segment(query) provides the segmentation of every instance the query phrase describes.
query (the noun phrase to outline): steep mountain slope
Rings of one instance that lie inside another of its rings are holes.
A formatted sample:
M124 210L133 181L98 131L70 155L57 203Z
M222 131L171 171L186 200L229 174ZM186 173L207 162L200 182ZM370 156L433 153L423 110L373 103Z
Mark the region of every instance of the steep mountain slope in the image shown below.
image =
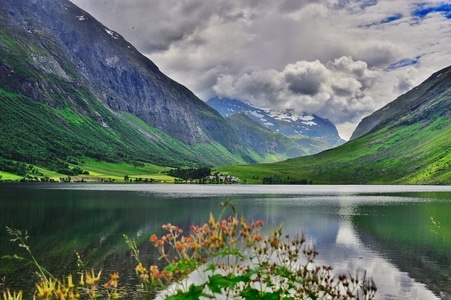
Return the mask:
M451 107L449 102L444 101L440 101L442 97L449 97L450 80L449 75L451 68L450 66L434 74L418 87L413 89L377 111L366 117L360 122L350 138L353 139L357 138L369 132L378 130L384 127L419 122L422 120L429 122L442 116L451 116Z
M223 116L229 116L240 112L244 113L252 119L269 129L284 135L288 137L292 137L299 141L302 136L301 144L305 149L307 154L312 154L343 144L345 141L339 137L336 127L329 121L313 114L305 114L297 115L290 111L283 113L279 113L270 110L258 108L254 106L235 99L214 97L208 100L207 104L214 108ZM317 142L322 140L322 144Z
M86 156L109 160L138 160L163 165L183 165L216 164L251 161L232 129L223 118L186 88L167 77L151 62L120 36L96 21L93 17L66 0L3 0L0 4L0 80L1 112L0 133L1 157L29 162L45 162L50 159Z
M243 145L258 155L256 159L261 157L265 158L265 162L278 161L289 158L307 155L305 149L291 139L283 135L268 129L262 126L257 122L251 119L244 113L236 113L225 118L229 123L237 132Z
M451 184L451 116L450 112L451 102L451 66L434 74L420 85L367 118L367 120L373 120L380 116L386 116L368 127L362 122L361 128L367 128L367 133L350 141L343 145L320 153L316 155L287 160L283 162L254 166L229 166L220 168L221 172L226 170L248 182L253 182L253 178L268 176L287 176L310 180L314 183L378 184L389 183L416 184Z

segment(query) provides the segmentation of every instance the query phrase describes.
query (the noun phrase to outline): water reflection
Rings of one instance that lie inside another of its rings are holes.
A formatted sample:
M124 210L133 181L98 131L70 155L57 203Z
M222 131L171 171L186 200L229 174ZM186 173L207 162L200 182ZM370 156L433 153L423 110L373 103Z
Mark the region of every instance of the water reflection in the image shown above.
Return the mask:
M373 247L374 241L367 244L362 241L353 220L357 217L365 218L375 214L375 207L362 212L357 208L373 203L379 203L378 207L390 209L389 203L404 203L407 199L398 197L368 196L362 201L361 196L345 196L333 197L324 196L320 197L301 197L287 200L279 199L270 202L270 207L265 207L266 219L281 223L293 234L298 228L302 228L310 240L314 241L320 254L316 262L323 264L332 264L337 274L350 271L356 272L361 277L365 275L365 269L368 276L373 277L378 286L378 294L381 299L439 299L425 285L413 279L409 273L400 271L398 266L392 264L390 253L380 253ZM258 205L250 205L250 211Z
M144 261L149 263L156 260L155 253L147 240L151 233L158 233L163 223L170 222L187 228L192 224L206 223L210 211L217 215L221 212L220 202L232 200L240 211L250 219L264 219L268 226L282 224L286 232L294 234L304 231L308 238L316 244L319 252L318 263L333 265L336 272L355 271L363 276L364 270L377 282L379 299L433 299L440 293L450 293L449 279L450 275L449 264L451 221L447 218L451 212L450 193L435 193L431 187L413 187L404 191L398 187L357 187L353 186L313 187L210 186L142 185L63 185L15 186L1 185L0 190L0 228L7 226L29 230L32 249L50 270L63 273L76 268L74 250L79 251L87 261L108 272L120 269L122 279L133 283L134 260L128 253L122 235L126 234L138 241ZM12 279L11 270L20 275L27 271L22 267L2 260L0 264L0 277L6 276L6 282ZM17 253L18 249L3 232L0 236L0 255ZM422 263L415 262L417 257Z
M450 267L451 266L449 257L451 249L451 240L447 238L451 235L450 206L448 201L435 201L438 199L423 198L423 202L397 202L383 206L375 204L358 207L360 212L373 211L365 217L357 216L353 218L361 240L390 261L400 270L407 273L411 277L427 285L435 294L447 299L451 298ZM431 215L440 225L442 234L438 235L434 228L436 227L431 220Z
M352 223L353 217L359 214L358 207L355 202L341 201L340 216L341 220L339 226L336 243L337 247L341 248L342 257L335 256L330 258L337 270L342 269L344 273L347 270L355 270L366 273L371 275L377 283L379 291L383 292L383 298L388 299L436 299L437 297L422 284L420 284L410 277L408 273L402 272L386 258L373 249L368 247L365 243L362 243Z

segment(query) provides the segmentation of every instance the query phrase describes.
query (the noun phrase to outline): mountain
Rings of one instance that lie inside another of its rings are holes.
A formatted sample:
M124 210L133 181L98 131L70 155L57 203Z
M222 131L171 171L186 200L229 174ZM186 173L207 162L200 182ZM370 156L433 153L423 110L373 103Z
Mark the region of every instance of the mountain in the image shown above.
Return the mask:
M252 119L247 115L242 112L228 116L226 118L230 125L238 133L242 145L243 145L252 152L256 154L256 159L261 157L265 158L265 162L278 161L285 159L299 156L308 155L304 147L301 146L292 139L272 130L268 129Z
M266 109L258 108L250 104L245 103L236 99L213 97L207 101L207 104L214 108L223 116L229 116L238 113L243 113L266 128L284 135L288 137L292 137L303 146L307 154L313 154L342 144L346 141L340 138L335 125L328 120L320 117L314 114L296 114L292 111L288 111L281 113Z
M185 87L172 80L162 73L154 63L140 53L117 33L109 29L97 21L90 15L67 0L1 0L0 8L0 156L7 160L14 160L45 165L74 158L87 157L110 161L140 161L169 166L204 165L209 164L214 165L238 162L253 162L245 148L240 145L239 138L222 116L198 98Z
M423 125L437 118L451 116L451 107L449 101L445 101L450 97L449 90L450 82L449 78L450 66L434 74L428 79L422 83L420 87L415 88L365 118L360 122L351 136L351 140L359 137L365 134L385 127L419 122L423 122Z
M357 127L352 140L333 149L327 150L315 155L291 159L281 162L270 164L251 166L236 166L219 168L220 171L227 171L243 180L252 183L258 182L254 178L274 177L283 178L289 177L298 180L305 179L314 183L355 184L451 184L451 84L451 65L435 73L421 84L364 119Z

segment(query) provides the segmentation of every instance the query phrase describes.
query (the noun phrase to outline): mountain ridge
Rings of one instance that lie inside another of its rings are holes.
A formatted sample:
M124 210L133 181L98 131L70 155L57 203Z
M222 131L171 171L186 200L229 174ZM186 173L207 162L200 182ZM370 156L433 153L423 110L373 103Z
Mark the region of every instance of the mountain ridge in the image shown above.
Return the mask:
M406 120L409 114L417 115L425 109L432 109L427 107L429 103L428 99L432 99L435 95L440 93L448 87L449 83L445 80L440 80L440 77L444 78L448 78L451 71L451 65L434 73L419 85L424 87L419 92L417 87L398 97L398 98L364 118L363 118L354 131L350 139L352 140L372 131L382 128L382 127L391 123L397 124L401 122L410 122ZM442 106L433 108L435 109L434 115L438 112L437 116L444 115L451 115L451 106L442 105Z
M214 108L224 117L239 113L245 113L248 117L257 122L264 127L278 133L291 138L304 148L306 154L314 154L327 149L343 144L345 141L341 139L335 126L328 120L320 117L315 114L310 114L304 113L300 114L296 114L292 111L286 111L282 113L273 111L267 109L259 108L251 104L235 99L227 98L213 97L207 101L207 104Z

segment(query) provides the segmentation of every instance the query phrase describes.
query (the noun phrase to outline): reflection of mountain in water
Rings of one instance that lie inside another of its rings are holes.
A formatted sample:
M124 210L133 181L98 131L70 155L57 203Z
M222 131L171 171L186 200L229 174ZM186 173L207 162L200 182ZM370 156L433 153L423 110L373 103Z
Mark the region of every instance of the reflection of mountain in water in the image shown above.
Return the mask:
M451 299L451 240L449 236L451 232L451 224L449 206L438 203L431 208L431 204L417 203L411 203L407 205L403 204L386 206L370 206L358 207L361 211L353 216L352 220L359 238L363 243L389 260L403 272L407 272L409 276L424 284L439 297L446 299Z

